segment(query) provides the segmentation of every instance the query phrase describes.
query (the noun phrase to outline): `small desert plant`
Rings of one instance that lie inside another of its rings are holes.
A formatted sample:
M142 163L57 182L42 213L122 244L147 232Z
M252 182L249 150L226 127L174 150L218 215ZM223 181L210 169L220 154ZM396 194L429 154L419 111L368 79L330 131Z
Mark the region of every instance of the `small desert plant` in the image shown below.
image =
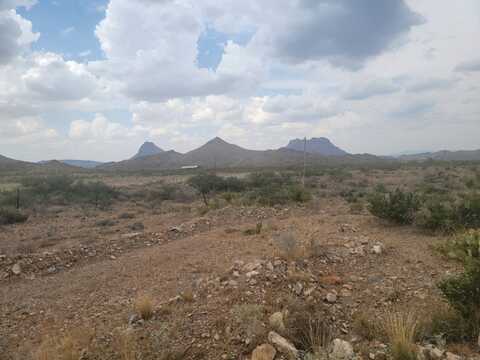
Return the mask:
M429 320L426 324L426 332L429 337L434 337L439 336L443 338L448 342L453 342L458 343L467 340L469 337L468 325L467 324L457 311L448 306L441 306L431 314Z
M296 327L297 325L296 332L295 342L302 350L307 351L317 356L321 356L326 354L330 343L332 340L332 330L322 317L309 315L301 319L297 318Z
M322 357L326 355L326 351L333 337L333 329L326 319L325 315L321 312L321 308L303 302L296 299L290 299L287 305L288 314L285 320L286 334L293 342L297 347L303 351Z
M149 320L153 315L153 306L151 298L147 295L140 295L135 301L134 306L135 310L138 314L143 320Z
M420 331L419 322L415 314L408 312L391 311L385 314L384 318L383 331L391 346L392 358L396 360L413 360L417 359L417 353L415 343L415 341L419 335Z
M278 252L280 256L286 259L290 260L294 260L300 257L302 253L302 249L298 240L292 233L287 232L285 233L279 234L275 240L275 245Z
M369 202L369 211L374 215L380 218L386 219L399 224L410 224L414 221L415 215L419 208L420 204L418 197L415 193L404 192L397 188L394 192L389 192L385 194L377 191L370 196L368 200Z
M28 215L24 214L17 210L2 208L0 208L0 225L6 225L25 222L28 218Z
M255 228L249 228L243 231L244 235L249 236L255 235L259 235L261 233L262 229L262 222L258 222L260 223L257 223Z
M265 333L265 329L262 323L262 319L264 315L264 307L260 305L250 304L242 304L240 305L235 305L231 310L235 327L242 333L250 338L256 337L258 341Z

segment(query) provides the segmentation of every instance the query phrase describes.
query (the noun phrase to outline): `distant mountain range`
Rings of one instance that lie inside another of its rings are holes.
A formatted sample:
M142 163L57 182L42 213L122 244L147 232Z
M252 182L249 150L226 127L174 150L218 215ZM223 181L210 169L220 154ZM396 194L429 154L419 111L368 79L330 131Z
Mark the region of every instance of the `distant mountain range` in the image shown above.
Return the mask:
M79 167L81 168L92 169L104 163L102 162L95 161L89 160L70 160L66 159L68 160L58 160L58 162L68 165L73 166ZM45 164L51 161L40 161L39 164Z
M139 149L136 155L127 160L117 162L103 163L86 160L57 160L34 163L15 160L0 155L0 171L17 171L26 170L38 172L71 172L86 171L90 169L110 171L130 171L179 169L183 167L223 168L288 167L301 166L304 160L304 140L300 139L291 140L286 147L275 150L250 150L227 142L217 136L198 148L186 153L180 153L173 150L165 151L152 142L145 142ZM350 164L387 163L398 161L425 161L429 159L444 161L480 161L480 150L464 151L447 151L431 152L391 157L376 156L368 154L350 154L336 146L326 138L313 138L306 141L306 158L309 166Z
M85 170L79 167L73 166L57 160L45 161L39 163L27 162L13 159L0 155L0 171L22 171L44 173L56 172L60 173L69 172L76 172Z
M312 138L308 140L300 139L295 139L290 141L286 147L288 149L299 151L303 151L306 144L306 152L311 153L318 154L326 156L341 156L349 154L331 143L329 139L322 137L318 138Z
M480 149L478 150L469 150L453 151L449 151L445 150L436 152L430 152L415 154L398 156L397 158L402 161L425 161L430 159L440 161L480 161Z
M142 144L138 151L136 155L134 155L132 159L136 159L148 156L156 155L161 153L165 151L152 142L144 142L146 143Z
M216 137L200 147L184 154L172 150L161 152L155 155L138 157L123 161L101 165L98 169L110 170L133 171L144 170L177 169L187 166L197 166L207 168L235 168L300 166L303 162L304 156L302 143L302 151L286 147L275 150L250 150L227 142L220 138ZM322 165L348 163L361 163L388 160L372 155L350 155L335 146L328 141L312 139L310 144L321 145L328 153L343 154L336 156L318 154L319 146L314 147L307 154L307 160L309 164Z

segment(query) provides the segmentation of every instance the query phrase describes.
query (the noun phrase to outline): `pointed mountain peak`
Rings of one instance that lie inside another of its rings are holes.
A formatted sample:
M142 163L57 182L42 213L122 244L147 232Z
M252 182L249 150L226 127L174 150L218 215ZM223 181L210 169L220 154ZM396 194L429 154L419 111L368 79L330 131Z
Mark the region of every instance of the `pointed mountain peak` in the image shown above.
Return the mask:
M155 143L147 141L148 142L143 143L139 149L137 153L133 158L134 159L143 157L147 156L156 155L160 153L164 152L164 150L157 146Z
M218 136L214 138L207 142L206 144L230 144L228 143L224 140Z

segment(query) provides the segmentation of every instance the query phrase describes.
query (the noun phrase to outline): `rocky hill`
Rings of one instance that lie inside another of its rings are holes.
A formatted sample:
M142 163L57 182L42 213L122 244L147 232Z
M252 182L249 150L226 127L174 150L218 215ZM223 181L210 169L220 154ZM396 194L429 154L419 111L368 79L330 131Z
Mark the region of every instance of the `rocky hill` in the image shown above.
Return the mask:
M306 141L306 151L309 153L313 153L322 155L327 156L341 156L349 154L333 144L329 139L322 137L318 138L311 138ZM304 151L304 139L295 139L290 141L286 148L289 149L299 151Z
M152 142L146 142L141 145L136 155L134 155L132 159L136 159L140 158L159 154L165 151Z
M37 165L32 163L16 160L0 155L0 171L13 171L30 169L35 167Z

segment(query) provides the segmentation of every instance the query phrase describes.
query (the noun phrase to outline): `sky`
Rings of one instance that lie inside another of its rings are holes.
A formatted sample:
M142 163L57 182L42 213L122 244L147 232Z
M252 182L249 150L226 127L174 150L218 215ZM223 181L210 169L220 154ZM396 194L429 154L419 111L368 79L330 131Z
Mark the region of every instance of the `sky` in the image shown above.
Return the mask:
M291 138L326 137L348 152L385 155L446 149L480 149L480 0L470 0L220 0L0 0L0 155L30 161L53 159L81 159L115 161L131 157L144 141L152 141L165 150L190 151L216 136L246 148L265 149L284 147Z

